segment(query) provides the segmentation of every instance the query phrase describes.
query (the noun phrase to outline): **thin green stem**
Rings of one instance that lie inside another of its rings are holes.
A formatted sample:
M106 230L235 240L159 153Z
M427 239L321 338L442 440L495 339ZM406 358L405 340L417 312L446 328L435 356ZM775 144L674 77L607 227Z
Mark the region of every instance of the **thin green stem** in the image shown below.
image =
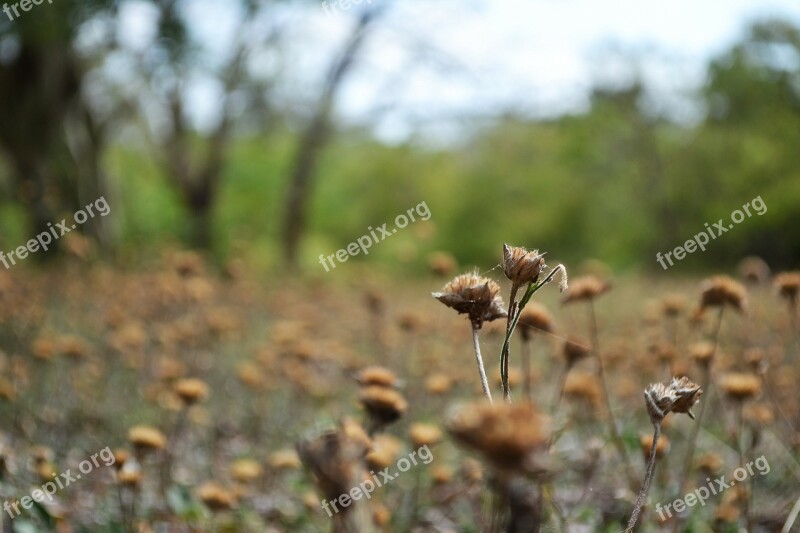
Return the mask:
M510 388L508 384L508 364L510 345L510 340L519 321L522 312L527 304L535 293L554 278L556 274L560 272L563 277L564 269L563 265L558 265L539 283L529 283L525 293L518 303L514 302L517 290L513 290L509 311L506 334L503 343L500 360L501 380L503 382L504 396L507 402L511 402L510 393Z

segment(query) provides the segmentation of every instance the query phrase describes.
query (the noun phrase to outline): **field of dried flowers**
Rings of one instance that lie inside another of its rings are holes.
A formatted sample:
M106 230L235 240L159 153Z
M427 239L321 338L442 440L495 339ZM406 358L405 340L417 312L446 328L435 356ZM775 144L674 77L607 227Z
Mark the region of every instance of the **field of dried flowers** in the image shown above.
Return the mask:
M194 253L171 253L156 267L131 272L77 262L47 273L0 272L0 500L15 501L108 445L117 459L12 519L4 512L4 531L625 531L638 498L644 504L635 527L642 531L796 531L800 478L800 397L800 347L797 311L800 274L773 276L754 258L727 276L705 280L615 279L598 265L572 275L565 293L546 283L530 297L506 346L504 339L530 288L552 273L534 253L512 248L499 266L450 280L458 273L444 253L433 258L431 278L405 281L361 271L320 280L262 278L235 263L217 273ZM653 507L666 504L761 455L770 463L769 474L753 477L678 515L662 519ZM330 517L320 504L356 488L368 471L380 471L421 446L428 446L434 457ZM487 388L483 388L476 360L484 361ZM670 384L671 378L683 376L695 383Z

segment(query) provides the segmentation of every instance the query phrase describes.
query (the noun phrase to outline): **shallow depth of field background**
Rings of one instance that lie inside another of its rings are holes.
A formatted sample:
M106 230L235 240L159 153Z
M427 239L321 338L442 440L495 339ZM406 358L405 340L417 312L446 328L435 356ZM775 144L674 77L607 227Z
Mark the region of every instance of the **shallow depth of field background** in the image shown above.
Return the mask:
M123 475L105 467L13 520L4 512L4 532L50 531L325 531L333 525L318 503L322 497L295 454L295 444L349 418L363 420L356 373L375 364L394 371L409 410L382 435L383 459L410 452L409 428L420 422L440 429L432 462L400 477L368 503L381 531L483 531L490 527L489 467L447 435L445 419L460 403L481 400L468 322L429 297L455 275L474 269L508 287L501 264L503 242L546 252L547 264L563 263L573 278L588 273L613 284L595 303L613 408L636 472L644 468L640 438L651 433L641 393L650 382L668 380L667 367L699 376L691 352L714 336L714 316L697 317L701 279L723 273L745 282L740 260L757 255L770 269L748 286L748 313L726 312L721 325L714 379L728 372L750 372L757 354L770 365L759 394L740 414L721 392L712 393L695 454L729 474L740 460L730 443L745 418L753 448L773 466L747 497L754 531L780 531L800 495L800 408L796 392L800 363L797 316L772 285L772 274L800 269L800 7L789 1L724 0L705 7L682 1L653 7L634 2L430 2L378 0L349 6L313 1L54 0L12 17L0 11L0 251L7 253L101 196L111 210L8 269L0 263L0 501L15 500L100 449L132 450L128 430L139 425L160 430L167 443ZM558 422L563 429L555 493L575 531L621 531L635 497L618 470L595 383L579 372ZM584 305L562 306L554 283L534 298L550 310L557 328L533 342L533 401L547 413L556 394L563 340L591 336ZM767 207L665 271L655 259L758 196ZM664 428L672 447L659 464L650 500L672 502L692 422L684 417ZM424 201L431 214L328 271L318 262ZM735 496L723 495L693 511L680 527L693 531L735 531L746 524ZM481 334L489 378L500 400L497 361L504 328L487 325ZM208 386L207 397L188 406L174 390L180 378L198 378ZM518 395L523 381L515 336L512 379ZM671 530L646 511L641 530ZM664 297L680 308L676 319L664 313Z

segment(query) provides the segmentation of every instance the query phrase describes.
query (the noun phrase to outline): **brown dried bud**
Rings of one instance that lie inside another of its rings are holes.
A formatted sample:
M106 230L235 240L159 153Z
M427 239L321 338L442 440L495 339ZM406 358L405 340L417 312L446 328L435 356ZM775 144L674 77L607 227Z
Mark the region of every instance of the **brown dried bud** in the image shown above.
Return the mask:
M694 416L690 410L699 399L703 392L700 386L685 377L679 378L673 378L668 386L661 383L650 385L644 393L648 413L653 424L660 424L669 412L686 413L694 420Z
M517 288L527 284L537 282L540 274L546 266L543 258L543 254L539 254L537 250L529 251L521 247L514 247L504 244L503 247L504 271L507 278L511 281L514 288Z

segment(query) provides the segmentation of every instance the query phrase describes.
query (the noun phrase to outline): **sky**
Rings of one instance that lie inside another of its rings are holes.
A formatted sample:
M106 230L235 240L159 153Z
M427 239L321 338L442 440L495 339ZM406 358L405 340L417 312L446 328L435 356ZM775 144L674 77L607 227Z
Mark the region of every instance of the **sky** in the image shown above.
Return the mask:
M800 2L796 0L672 0L658 3L639 0L396 0L371 34L361 60L344 87L336 106L339 118L368 125L385 141L402 141L420 129L446 136L457 133L464 116L477 118L505 111L538 116L550 116L585 109L589 89L596 83L621 85L639 75L646 81L654 97L652 106L676 119L690 121L700 113L686 96L704 81L704 64L741 38L749 21L767 17L788 18L800 26ZM313 101L334 52L346 37L361 6L340 7L341 0L293 2L284 15L291 24L288 68L281 80L286 93ZM223 54L235 36L238 13L232 9L221 10L215 0L187 0L188 12L200 42L207 43L212 55ZM125 15L124 38L145 47L151 21L144 3L131 2ZM191 93L198 124L213 122L217 88L197 79ZM360 0L376 4L386 0Z

